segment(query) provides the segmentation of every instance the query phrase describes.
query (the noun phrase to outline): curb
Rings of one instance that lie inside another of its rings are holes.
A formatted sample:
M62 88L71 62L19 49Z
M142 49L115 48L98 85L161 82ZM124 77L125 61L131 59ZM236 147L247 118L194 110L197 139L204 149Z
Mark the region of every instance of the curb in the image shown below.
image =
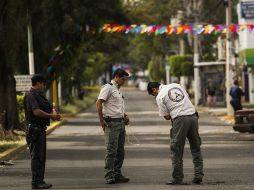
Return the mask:
M234 125L235 122L234 117L226 115L227 116L217 116L217 117L228 124L233 125Z
M9 149L0 154L0 161L11 160L9 159L13 158L19 153L26 149L26 145L25 141L23 142L21 143L23 144L18 145L18 146L11 149Z
M0 161L4 161L9 160L13 158L15 158L15 156L27 148L27 145L24 139L23 139L21 144L16 147L12 148L7 150L2 153L0 153ZM48 127L46 133L48 135L52 132L57 128L63 124L67 120L63 120L61 121L55 122L53 123L49 126Z
M47 129L46 133L47 135L54 131L54 130L64 124L66 121L64 118L63 120L52 123Z

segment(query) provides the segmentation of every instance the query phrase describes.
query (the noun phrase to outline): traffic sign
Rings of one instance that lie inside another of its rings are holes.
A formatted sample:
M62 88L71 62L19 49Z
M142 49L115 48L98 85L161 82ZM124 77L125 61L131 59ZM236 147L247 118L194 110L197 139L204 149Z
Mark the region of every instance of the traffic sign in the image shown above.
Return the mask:
M33 76L29 75L16 75L15 77L14 75L16 82L16 91L23 92L29 91L32 85L31 78Z

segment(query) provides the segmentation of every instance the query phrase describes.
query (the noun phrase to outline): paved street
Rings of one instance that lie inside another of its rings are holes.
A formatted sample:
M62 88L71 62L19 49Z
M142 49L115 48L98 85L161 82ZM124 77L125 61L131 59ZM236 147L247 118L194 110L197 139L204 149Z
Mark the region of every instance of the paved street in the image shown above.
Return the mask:
M188 143L186 144L184 158L184 167L185 179L183 179L191 185L180 186L167 186L163 184L170 179L170 173L171 165L169 149L169 135L170 123L158 117L155 99L144 92L134 91L125 91L126 111L129 115L131 119L131 125L127 127L126 154L123 170L124 175L130 177L131 181L126 184L122 184L106 185L103 177L104 157L104 138L103 133L99 125L94 106L74 118L69 119L67 123L54 131L48 138L47 164L46 167L46 181L53 184L54 189L126 189L130 190L185 189L189 190L194 189L228 189L232 190L247 189L254 189L253 173L254 171L254 135L246 134L239 134L234 132L231 126L213 116L211 116L206 113L200 113L200 132L203 142L202 146L205 168L204 184L200 185L192 185L190 183L193 176L193 167ZM0 168L0 190L8 190L30 189L30 164L28 151L20 154L14 162L15 166Z

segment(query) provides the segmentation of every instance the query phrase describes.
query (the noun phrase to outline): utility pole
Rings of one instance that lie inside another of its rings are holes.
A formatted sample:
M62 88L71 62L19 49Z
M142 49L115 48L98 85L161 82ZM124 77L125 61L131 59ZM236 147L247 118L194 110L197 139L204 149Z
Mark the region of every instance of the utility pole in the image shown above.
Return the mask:
M59 77L58 88L58 107L61 107L62 103L62 86L61 77Z
M180 55L184 55L185 53L185 45L184 41L183 36L180 36L179 39L179 50L180 48L179 53ZM183 11L179 10L177 12L177 22L178 24L182 24L183 16Z
M166 84L169 84L170 82L170 67L168 61L166 61L165 65L166 75ZM169 59L165 59L167 60Z
M200 77L198 64L199 60L198 42L198 34L194 34L194 45L193 43L194 49L194 81L194 92L195 96L194 100L195 106L198 106L200 97ZM197 25L198 21L198 13L197 0L194 0L194 5L195 19L195 25Z
M31 16L29 12L29 9L27 9L27 26L28 42L28 49L29 65L29 74L31 75L35 74L34 64L34 60L33 45L32 29L31 20Z
M184 37L181 35L179 35L179 53L182 57L185 53L185 46ZM182 24L183 16L183 11L179 10L177 12L177 22L179 25ZM180 84L186 88L186 84L188 83L185 82L185 78L186 77L182 76L180 78Z
M225 83L226 81L225 87L226 85L226 98L227 114L229 115L233 115L233 110L230 104L230 88L232 84L232 65L231 61L232 57L232 49L231 34L229 30L229 26L231 23L231 13L232 1L230 0L224 0L224 4L226 9L226 24L228 28L227 27L226 38L226 79Z

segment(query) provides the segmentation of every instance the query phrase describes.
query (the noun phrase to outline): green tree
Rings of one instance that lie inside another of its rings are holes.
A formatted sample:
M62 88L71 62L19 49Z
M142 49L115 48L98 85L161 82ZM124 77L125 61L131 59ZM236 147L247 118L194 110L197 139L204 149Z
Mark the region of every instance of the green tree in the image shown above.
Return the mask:
M153 56L161 55L161 57L165 57L171 52L176 50L178 45L177 41L179 36L155 35L140 34L140 35L133 36L129 37L130 41L128 57L133 66L137 70L143 70L147 69L148 64L151 60ZM139 1L136 3L129 3L125 5L125 11L128 17L133 23L138 24L145 24L149 25L154 24L158 25L159 24L163 24L167 25L170 24L170 18L176 14L177 10L183 6L176 0L148 0L146 1Z
M162 57L163 56L158 55L157 56L153 56L151 60L148 65L149 76L151 80L156 81L165 81L165 63Z
M95 82L104 70L106 66L107 59L104 54L99 52L95 52L95 53L89 55L89 57L87 61L87 64L83 73L83 80L88 82L91 81Z
M19 128L19 122L18 117L16 96L15 83L13 68L18 62L23 64L23 61L19 59L19 53L24 51L21 50L24 40L22 40L24 32L21 32L26 28L21 24L24 24L26 19L24 17L25 13L23 8L26 2L27 1L2 0L0 3L0 65L0 109L1 121L0 125L2 125L4 129L9 130L15 128Z
M151 58L151 57L153 54L152 48L148 48L153 46L152 38L151 37L144 35L140 35L135 37L130 40L130 44L128 48L129 50L128 58L131 62L134 68L134 70L146 70L147 68L148 63Z
M192 56L190 55L174 55L169 57L170 70L170 74L173 76L179 77L178 78L180 82L180 76L192 76L193 74L193 65Z
M81 82L81 77L75 77L80 75L90 63L93 59L101 63L104 62L104 57L112 57L113 62L119 50L119 45L116 52L112 49L102 48L100 42L104 40L105 36L97 33L100 24L113 22L118 23L127 21L122 11L122 0L107 0L103 1L95 0L91 1L75 0L68 0L64 1L58 0L53 1L47 0L38 1L24 0L2 0L0 3L0 77L0 111L3 122L3 126L7 129L18 127L18 122L14 74L28 74L28 69L26 28L27 22L27 9L30 16L33 29L33 39L35 58L35 69L36 73L47 72L47 68L50 60L56 71L57 76L63 76L63 84L70 89L72 76L77 83ZM83 67L78 65L81 55L86 50L93 53L99 52L95 57L88 56ZM121 44L119 41L113 44ZM102 72L100 69L94 72ZM104 47L109 47L105 44Z

